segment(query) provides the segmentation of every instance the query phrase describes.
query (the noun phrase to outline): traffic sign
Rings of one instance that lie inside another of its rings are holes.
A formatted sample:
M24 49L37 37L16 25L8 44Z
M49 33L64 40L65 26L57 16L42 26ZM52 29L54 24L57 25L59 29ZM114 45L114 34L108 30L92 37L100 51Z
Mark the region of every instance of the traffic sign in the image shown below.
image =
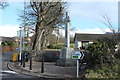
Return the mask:
M83 52L79 51L73 51L72 54L72 59L83 59L84 56Z
M19 49L21 48L17 48L15 49Z
M84 53L80 51L73 51L72 54L72 59L77 59L77 79L79 76L79 59L83 59L84 55Z

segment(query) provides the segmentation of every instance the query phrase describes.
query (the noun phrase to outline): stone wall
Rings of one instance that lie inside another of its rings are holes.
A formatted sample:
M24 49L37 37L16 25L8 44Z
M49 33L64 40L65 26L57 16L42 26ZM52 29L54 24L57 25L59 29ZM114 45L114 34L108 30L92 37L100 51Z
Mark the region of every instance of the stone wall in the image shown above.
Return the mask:
M59 57L60 51L56 51L52 50L53 51L49 50L43 50L39 51L32 51L32 56L34 61L39 61L37 62L42 61L43 55L44 57L44 61L47 62L55 62L58 61L56 60L60 58Z

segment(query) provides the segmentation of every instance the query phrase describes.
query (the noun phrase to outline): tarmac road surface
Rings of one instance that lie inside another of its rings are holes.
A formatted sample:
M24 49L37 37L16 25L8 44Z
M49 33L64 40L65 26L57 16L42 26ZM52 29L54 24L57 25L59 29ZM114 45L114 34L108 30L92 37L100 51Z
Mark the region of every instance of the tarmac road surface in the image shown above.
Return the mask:
M1 71L0 75L2 79L6 79L14 78L20 79L18 78L36 78L31 76L30 76L17 73L13 71L10 71L7 66L7 63L11 61L10 60L13 54L13 52L8 52L10 53L0 53L0 58L1 56L0 61L2 64L1 65L3 66L0 66L1 70L0 71ZM12 79L12 80L13 80L14 79Z

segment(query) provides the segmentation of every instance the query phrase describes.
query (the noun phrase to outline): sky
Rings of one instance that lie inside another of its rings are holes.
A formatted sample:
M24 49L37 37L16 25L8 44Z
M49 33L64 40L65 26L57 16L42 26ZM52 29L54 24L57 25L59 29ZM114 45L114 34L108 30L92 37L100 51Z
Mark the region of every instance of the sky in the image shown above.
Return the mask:
M70 24L70 28L75 28L75 30L71 32L71 34L78 33L85 33L100 34L106 32L110 32L110 30L106 26L101 23L101 21L105 22L105 21L101 15L106 15L110 18L112 25L113 23L114 29L118 30L117 29L118 23L118 2L114 0L115 1L111 0L104 0L104 3L102 0L94 1L95 0L91 1L85 0L87 1L76 1L72 2L74 1L69 2L67 11L69 12L70 20L71 20ZM9 2L9 6L4 9L5 10L0 10L0 36L12 37L17 36L17 32L19 29L20 25L20 21L18 20L19 18L20 10L22 10L24 6L23 3L24 2L16 2L12 1L14 2Z

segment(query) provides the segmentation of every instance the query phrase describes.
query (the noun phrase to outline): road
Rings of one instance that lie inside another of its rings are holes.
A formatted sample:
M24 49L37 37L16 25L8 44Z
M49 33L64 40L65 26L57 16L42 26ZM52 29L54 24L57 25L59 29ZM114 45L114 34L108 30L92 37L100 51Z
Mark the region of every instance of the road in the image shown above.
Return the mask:
M16 80L15 78L19 79L19 78L27 78L25 80L29 78L30 79L30 78L35 78L36 77L28 76L28 75L23 75L23 74L20 74L13 71L11 71L8 69L7 64L10 60L13 53L13 52L9 52L9 53L0 53L0 57L2 57L0 58L1 60L0 60L3 63L1 64L2 66L0 66L1 69L3 69L1 70L2 73L0 73L0 75L2 79L3 80L5 79L6 80L6 79L9 79L9 80L11 79L13 80L12 78L14 78ZM2 59L1 59L2 58Z

